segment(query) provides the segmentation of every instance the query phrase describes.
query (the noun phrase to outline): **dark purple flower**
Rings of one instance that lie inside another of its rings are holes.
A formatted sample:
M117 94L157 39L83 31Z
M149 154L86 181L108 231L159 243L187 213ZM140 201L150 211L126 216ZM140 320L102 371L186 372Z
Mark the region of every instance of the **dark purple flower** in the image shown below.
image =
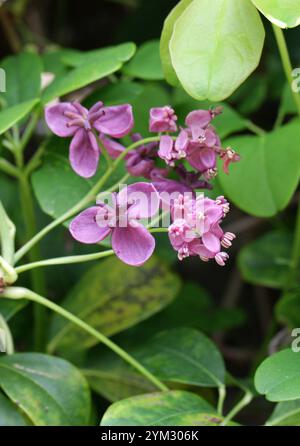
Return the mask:
M158 143L155 142L143 145L142 145L131 151L125 156L126 162L126 166L128 173L133 176L138 177L151 178L151 173L155 167L155 160L157 156L157 147ZM109 138L101 136L101 141L111 157L115 160L126 148L119 143ZM142 140L142 136L139 134L133 134L131 138L135 142Z
M109 107L104 107L102 102L97 102L89 111L78 102L69 103L63 102L57 104L48 106L45 111L45 118L48 126L57 136L64 137L73 137L70 147L70 162L72 167L77 174L86 178L92 177L96 172L99 160L99 149L96 137L93 133L93 128L102 134L106 134L116 138L122 137L130 132L134 124L132 111L132 107L128 104L124 105Z
M150 233L138 220L154 216L159 211L159 196L153 185L149 183L137 183L122 189L119 193L112 196L113 202L112 206L101 202L78 215L71 223L70 228L70 232L75 239L83 243L90 244L99 243L111 234L112 247L116 255L124 262L130 265L139 266L146 262L153 253L155 246L155 241L153 237Z
M169 106L163 106L165 107L153 108L150 111L150 119L149 128L150 132L160 133L163 132L177 132L177 124L176 126L177 117L173 109Z

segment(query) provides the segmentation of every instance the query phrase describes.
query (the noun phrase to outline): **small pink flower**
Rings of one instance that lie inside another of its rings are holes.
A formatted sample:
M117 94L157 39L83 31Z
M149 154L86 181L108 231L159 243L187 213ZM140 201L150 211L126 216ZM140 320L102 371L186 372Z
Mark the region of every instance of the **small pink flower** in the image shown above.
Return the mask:
M111 235L112 248L117 256L124 262L133 266L139 266L145 263L152 255L155 247L155 240L148 230L138 220L154 216L159 211L159 196L153 185L149 183L137 183L124 188L119 193L112 196L113 206L100 202L94 206L82 212L71 222L70 229L71 234L77 241L87 244L93 244L98 243Z
M70 162L72 167L77 174L86 178L92 177L96 172L98 165L100 153L96 137L93 132L93 128L102 134L111 136L117 138L123 137L131 131L134 123L132 111L132 107L128 104L124 105L109 107L104 107L102 102L97 102L89 111L78 102L69 103L63 102L57 104L48 106L45 111L45 118L48 126L55 135L62 137L72 137L70 148Z
M176 120L177 122L177 117L173 109L169 106L164 106L166 107L152 108L150 111L150 119L149 128L150 132L160 133L161 132L177 132L177 127Z
M178 253L179 260L191 256L199 256L201 260L206 261L213 258L220 266L224 266L226 261L229 257L228 254L221 251L221 246L229 249L235 236L233 233L226 232L225 235L221 228L220 224L228 211L227 203L224 197L220 197L216 200L212 200L208 198L201 197L193 198L181 195L175 200L172 212L173 222L169 228L169 238L173 247Z

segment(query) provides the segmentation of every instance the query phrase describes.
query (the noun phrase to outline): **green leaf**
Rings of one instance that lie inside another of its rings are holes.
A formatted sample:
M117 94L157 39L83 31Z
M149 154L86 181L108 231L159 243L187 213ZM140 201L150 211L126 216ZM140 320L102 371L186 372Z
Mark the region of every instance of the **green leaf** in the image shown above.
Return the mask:
M286 285L290 268L290 257L292 246L292 235L283 231L273 231L264 235L260 238L242 248L239 254L238 261L239 267L244 279L255 284L272 288L282 288Z
M165 20L160 42L160 53L163 72L166 79L171 85L176 86L180 85L180 83L172 65L172 63L169 46L170 41L173 31L175 23L180 16L190 4L194 0L181 0L172 10Z
M290 349L286 349L275 354L265 360L258 368L255 375L255 386L258 392L265 395L268 400L278 402L300 399L300 355L294 352Z
M159 49L159 40L153 40L143 43L139 48L136 54L129 63L124 66L123 71L126 74L135 78L146 80L160 80L164 79L160 60Z
M42 58L44 67L44 71L52 73L56 76L54 77L59 77L64 75L68 73L68 68L64 62L62 61L63 57L67 55L67 53L68 55L70 50L66 49L60 49L56 50L50 50L43 53Z
M140 133L145 137L150 134L149 131L149 109L153 107L157 107L164 106L170 103L171 100L170 95L165 88L158 84L149 82L145 84L142 92L139 96L132 100L132 104L134 113L135 123L134 131Z
M290 142L300 140L300 124L295 121L263 136L242 136L229 139L224 143L228 146L232 146L241 156L240 162L232 166L229 175L221 171L218 178L226 196L230 200L239 208L252 215L262 217L271 217L286 207L293 195L298 185L300 176L300 161L297 144Z
M31 52L23 52L15 56L10 56L1 62L1 68L5 69L6 77L6 92L2 96L7 106L12 106L32 100L40 97L41 84L42 62L38 54Z
M162 311L145 321L127 330L116 337L116 342L126 350L130 351L134 357L136 350L150 340L161 331L161 326L165 330L169 330L177 328L187 327L203 331L207 334L212 334L218 331L225 331L241 325L245 319L244 313L239 309L221 309L216 306L206 291L193 282L185 282L181 290L175 300Z
M0 395L0 426L23 426L27 425L25 418L23 417L14 404L9 401L1 392Z
M91 60L91 61L72 70L64 76L57 78L44 90L42 97L43 104L46 104L54 99L62 96L79 89L82 88L91 83L99 80L121 69L122 63L117 60L111 59L101 62L96 59Z
M266 423L266 426L300 426L300 399L294 401L282 402L276 405L275 409Z
M65 360L35 353L26 353L6 356L0 358L0 385L5 393L13 403L23 411L33 424L40 426L85 425L88 423L90 412L90 395L86 381L77 369Z
M268 77L265 75L255 73L247 79L231 97L230 101L235 107L242 115L250 115L259 110L262 106L264 102L268 97Z
M156 389L149 381L131 367L130 367L121 359L112 352L107 350L104 354L102 350L101 353L97 351L90 360L86 363L81 371L88 381L93 391L99 394L108 400L112 402L127 398L131 396L155 391Z
M96 176L91 179L85 179L79 176L73 171L67 158L64 154L68 149L70 141L53 138L50 143L42 165L32 176L32 182L34 191L38 201L43 211L52 217L56 218L64 213L69 209L80 201L89 191L106 169L106 165L102 156L100 160L100 166ZM121 166L110 178L105 187L109 187L125 174L124 166ZM62 155L55 153L55 150L62 153Z
M292 28L298 26L300 23L300 4L298 0L252 0L252 2L267 19L273 23L281 28Z
M205 400L195 394L183 391L171 391L167 392L155 393L133 397L115 403L108 408L101 422L101 426L200 426L203 422L203 413L214 413L214 408L208 404Z
M264 42L264 28L256 8L247 0L216 0L212 2L208 0L194 0L182 13L175 23L173 32L169 47L173 67L184 89L193 97L199 100L208 99L214 101L224 100L232 94L258 66L260 59Z
M286 293L277 303L275 308L276 310L276 314L277 320L286 325L292 329L295 327L300 327L300 296L299 289Z
M24 102L6 109L0 111L0 135L5 132L22 119L33 109L35 105L39 102L37 98L26 102Z
M97 264L86 273L71 291L62 304L66 308L105 335L110 336L138 323L159 311L174 299L179 290L179 279L169 271L166 266L153 257L141 268L130 267L113 257ZM76 328L74 324L68 323L60 317L54 316L49 347L52 351L58 346L75 350L79 350L90 347L98 343L96 339Z
M88 109L97 102L102 101L106 105L117 105L127 103L131 103L141 95L143 91L143 86L137 82L127 81L120 81L120 82L112 84L107 85L102 88L95 91L89 96L85 99L84 104Z
M200 332L190 328L179 328L163 332L157 335L138 351L136 355L145 366L152 371L153 374L162 380L206 387L217 387L223 385L225 378L225 366L221 355L213 342Z
M96 61L100 64L106 63L108 61L115 61L121 63L126 62L132 58L135 53L136 49L136 45L132 42L127 42L119 45L102 48L85 52L74 50L66 50L61 58L64 63L73 67L76 67Z

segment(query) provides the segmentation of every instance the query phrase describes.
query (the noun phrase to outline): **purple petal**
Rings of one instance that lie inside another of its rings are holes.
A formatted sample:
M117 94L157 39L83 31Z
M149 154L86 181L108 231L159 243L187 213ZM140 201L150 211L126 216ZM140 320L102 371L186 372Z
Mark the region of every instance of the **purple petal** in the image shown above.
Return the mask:
M189 163L192 167L196 169L200 172L204 172L209 169L212 169L216 167L216 154L214 150L210 148L197 148L195 149L194 149L188 154L187 159Z
M188 114L185 121L186 125L191 129L193 139L198 139L201 135L204 128L211 122L212 118L210 111L204 110L195 110Z
M198 239L190 243L189 246L190 252L196 255L198 255L202 257L210 258L214 258L215 254L216 253L212 252L205 247Z
M79 129L74 136L71 143L70 148L70 162L72 167L77 174L85 178L89 178L93 176L96 172L98 164L100 154L96 138L91 131L87 131L83 129Z
M112 247L116 255L124 262L133 266L140 266L146 262L151 256L155 248L155 239L144 226L140 224L137 224L133 227L129 226L126 228L115 228L112 233Z
M122 137L126 135L132 130L134 123L132 108L128 103L124 105L108 107L102 107L105 114L93 123L93 125L99 132L118 138Z
M139 154L135 152L136 153L129 154L126 164L126 166L128 173L133 176L140 177L150 178L151 173L154 167L155 167L155 163L154 160L150 159L143 159Z
M88 244L92 244L100 242L110 234L111 230L108 226L104 227L99 226L96 221L97 215L102 208L95 206L86 210L79 214L76 218L72 220L69 229L74 239L82 243Z
M186 151L186 150L188 146L189 139L188 134L185 130L181 130L176 140L175 145L176 150L181 151Z
M213 234L209 232L204 234L203 233L202 239L204 247L210 251L211 252L216 254L219 252L220 252L221 245L220 244L220 240Z
M118 204L123 205L133 203L128 210L128 214L130 218L146 218L154 216L158 212L160 203L159 195L153 184L144 182L140 182L131 185L122 189L118 195Z
M52 132L58 136L63 137L68 137L74 135L78 128L77 126L72 126L68 127L67 125L70 121L70 118L66 117L64 113L66 112L70 112L78 115L78 110L70 103L66 103L62 102L57 104L46 107L45 112L45 119L48 126Z
M117 159L121 153L125 150L125 147L116 141L113 140L109 138L103 137L105 136L100 136L100 139L103 145L112 159Z
M166 161L170 160L173 149L173 144L174 146L173 140L170 136L166 135L163 135L160 140L159 148L158 152L158 156L162 159Z

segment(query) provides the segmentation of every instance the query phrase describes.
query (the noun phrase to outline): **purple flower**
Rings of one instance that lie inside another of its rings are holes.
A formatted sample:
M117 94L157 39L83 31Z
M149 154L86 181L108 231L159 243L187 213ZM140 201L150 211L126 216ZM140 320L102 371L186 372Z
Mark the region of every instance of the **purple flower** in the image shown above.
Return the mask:
M176 126L177 117L173 109L169 105L164 107L156 108L152 108L150 111L150 119L149 128L150 132L160 133L163 132L177 132L177 124Z
M150 179L153 169L155 169L155 160L157 156L157 142L153 142L148 144L142 145L128 153L125 158L126 160L126 167L129 174L136 177L142 177ZM120 144L112 139L101 136L101 141L111 157L115 160L126 148ZM142 140L142 136L139 134L133 134L131 138L135 142Z
M132 107L128 104L124 105L109 107L104 107L102 102L97 102L89 111L78 102L69 103L63 102L57 104L48 106L45 111L45 118L48 126L57 136L64 137L73 137L70 146L70 162L72 167L77 174L86 178L92 177L96 172L99 160L99 150L96 137L93 132L94 129L102 134L109 135L116 138L122 137L130 132L134 124L132 111Z
M161 159L165 160L166 164L167 164L173 167L175 165L175 161L186 157L186 151L188 147L189 142L188 135L186 131L182 130L176 140L174 142L173 138L168 135L163 135L160 140L158 155Z
M233 163L240 161L240 155L235 152L231 147L230 147L225 150L222 150L220 153L220 157L223 161L223 170L228 176L229 172L229 166L232 162Z
M77 240L83 243L90 244L98 243L111 235L112 248L117 256L124 262L130 265L139 266L146 262L153 253L155 246L155 241L153 237L150 233L138 220L154 216L159 211L159 196L153 185L149 183L137 183L124 188L117 194L112 194L112 206L99 201L96 205L84 211L80 214L71 222L70 231L73 237Z
M228 248L230 247L235 237L233 233L228 232L224 233L220 225L221 222L230 209L228 203L222 196L214 200L200 196L195 199L189 195L187 196L180 195L177 200L175 200L172 212L173 223L169 226L169 238L173 247L178 253L178 258L181 260L190 256L198 256L204 261L214 258L220 266L224 266L226 261L229 257L226 252L221 251L221 247Z

